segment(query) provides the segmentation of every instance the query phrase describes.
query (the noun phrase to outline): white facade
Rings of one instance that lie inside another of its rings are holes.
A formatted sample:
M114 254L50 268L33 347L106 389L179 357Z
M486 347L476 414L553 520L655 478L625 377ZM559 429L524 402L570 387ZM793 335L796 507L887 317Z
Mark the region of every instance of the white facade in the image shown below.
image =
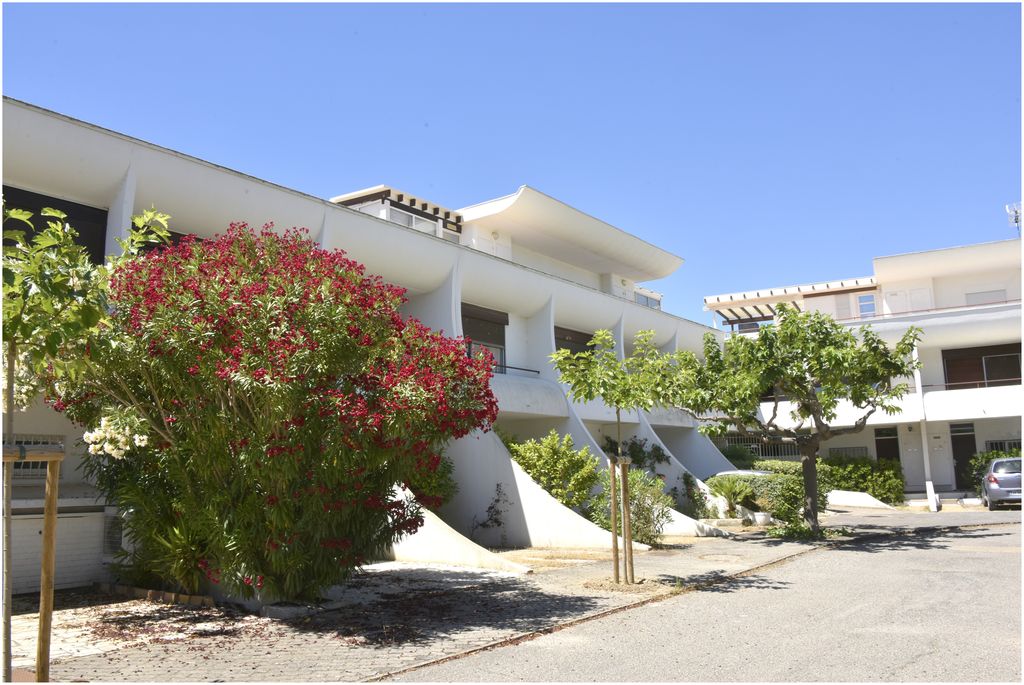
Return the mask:
M472 316L492 317L501 331L499 369L491 385L500 403L498 423L522 439L541 436L553 427L601 456L600 434L612 434L613 412L602 405L572 405L548 358L565 340L603 328L612 329L622 350L640 329L655 329L655 343L665 350L688 349L699 353L703 335L713 329L660 311L660 296L635 284L669 275L683 260L525 185L509 196L454 211L383 186L323 200L14 100L3 100L4 192L9 198L33 193L83 206L99 218L98 252L110 254L133 214L152 206L172 216L171 229L209 237L239 220L257 227L272 221L279 229L303 225L325 249L341 248L372 272L409 290L404 312L449 335L460 335ZM460 534L485 546L604 546L608 534L551 499L517 467L496 435L477 433L450 444L446 454L454 461L461 492L440 512L444 522ZM673 458L661 471L668 489L682 486L682 475L690 469L699 479L730 466L684 413L662 409L649 415L627 415L624 436L660 441ZM17 415L16 433L60 434L70 455L81 454L80 431L44 406ZM96 513L103 510L69 457L62 478L62 489L91 499L74 511ZM478 527L500 484L510 503L501 528ZM23 473L15 494L25 513L41 502L41 480ZM669 533L715 533L678 514ZM16 526L30 526L30 513L17 514ZM32 589L20 580L16 591Z
M922 492L929 480L937 491L964 491L972 486L964 477L964 462L978 450L1020 447L1022 401L1020 364L1021 338L1021 240L1017 239L875 258L873 276L844 280L705 297L705 308L717 312L736 334L754 334L758 327L772 322L777 304L785 302L804 310L821 311L852 327L869 325L891 345L912 325L923 330L918 352L922 366L909 381L912 391L900 401L901 412L891 416L878 412L870 418L864 432L835 438L823 446L823 453L900 458L909 491ZM835 425L851 425L859 413L854 407L841 408Z

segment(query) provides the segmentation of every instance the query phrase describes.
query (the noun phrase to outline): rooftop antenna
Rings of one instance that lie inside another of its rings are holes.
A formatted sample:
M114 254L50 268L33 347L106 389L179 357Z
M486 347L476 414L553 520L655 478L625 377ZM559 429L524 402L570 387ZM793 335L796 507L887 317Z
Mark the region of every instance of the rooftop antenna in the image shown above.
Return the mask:
M1021 228L1021 213L1022 207L1020 201L1015 203L1005 205L1005 210L1008 216L1008 220L1010 224L1015 226L1020 234Z

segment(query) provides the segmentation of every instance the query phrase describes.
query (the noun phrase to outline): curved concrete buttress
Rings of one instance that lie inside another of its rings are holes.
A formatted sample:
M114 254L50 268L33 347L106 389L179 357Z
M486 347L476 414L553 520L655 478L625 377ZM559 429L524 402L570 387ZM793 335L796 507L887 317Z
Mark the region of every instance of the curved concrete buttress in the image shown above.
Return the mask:
M472 540L491 547L525 547L602 548L609 545L609 533L560 503L535 482L512 459L501 440L493 432L483 433L478 431L450 444L445 453L453 461L459 492L440 511L440 515L455 529ZM485 526L488 507L494 505L500 510L501 526ZM500 483L504 501L496 500L496 487ZM637 543L634 549L643 550L648 548Z
M659 446L668 456L668 464L659 464L655 467L657 472L664 472L666 489L675 486L682 492L685 486L683 479L684 474L690 473L676 458L671 451L662 441L649 422L645 415L641 412L637 434L639 438L646 439L653 445ZM674 509L669 509L671 519L662 532L667 535L686 536L728 536L727 532L694 519L679 512ZM710 496L710 490L702 480L691 473L701 491Z
M528 566L509 561L468 539L453 529L431 511L423 509L424 524L417 532L404 538L393 545L389 558L395 561L432 563L490 569L524 574L533 572Z
M710 439L694 427L660 425L656 428L651 424L652 430L666 447L689 472L702 481L719 472L735 469L734 465L726 459Z

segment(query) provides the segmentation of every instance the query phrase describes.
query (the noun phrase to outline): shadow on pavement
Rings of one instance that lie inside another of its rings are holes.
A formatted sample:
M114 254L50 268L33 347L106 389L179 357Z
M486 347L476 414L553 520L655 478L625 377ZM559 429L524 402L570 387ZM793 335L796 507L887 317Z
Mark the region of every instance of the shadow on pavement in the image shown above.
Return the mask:
M438 587L426 590L407 587L378 594L374 600L364 603L354 603L306 618L283 621L294 631L322 634L333 634L347 643L386 646L425 643L449 637L468 630L532 631L565 619L577 617L601 608L598 601L591 597L553 594L540 590L532 583L516 577L488 578L469 585L456 572L418 570L416 576L418 584L430 585L432 580ZM468 580L475 574L466 574Z
M683 587L702 592L729 593L747 589L781 590L787 588L791 583L753 574L741 576L731 576L721 571L714 571L684 577L665 574L657 576L657 582L677 587Z
M857 527L857 537L851 540L840 542L840 549L872 553L885 551L942 549L950 547L952 543L967 540L975 540L1004 537L1012 533L973 527L916 528L895 528L883 526L861 525Z

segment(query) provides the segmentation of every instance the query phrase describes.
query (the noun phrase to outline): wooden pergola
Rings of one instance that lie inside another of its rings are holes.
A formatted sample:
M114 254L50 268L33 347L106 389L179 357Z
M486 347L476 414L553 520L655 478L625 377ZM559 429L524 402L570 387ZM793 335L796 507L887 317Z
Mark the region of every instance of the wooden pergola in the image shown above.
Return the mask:
M47 466L45 492L43 538L35 680L39 682L49 682L49 660L53 605L59 475L64 453L63 447L58 445L21 446L5 444L3 449L5 528L10 526L10 513L9 506L14 462L45 462ZM6 660L10 654L11 625L10 620L11 603L5 602L4 620L6 633L4 647ZM10 552L10 540L9 531L5 530L6 556L4 584L9 586ZM11 674L5 672L8 680ZM7 671L9 661L4 666Z

